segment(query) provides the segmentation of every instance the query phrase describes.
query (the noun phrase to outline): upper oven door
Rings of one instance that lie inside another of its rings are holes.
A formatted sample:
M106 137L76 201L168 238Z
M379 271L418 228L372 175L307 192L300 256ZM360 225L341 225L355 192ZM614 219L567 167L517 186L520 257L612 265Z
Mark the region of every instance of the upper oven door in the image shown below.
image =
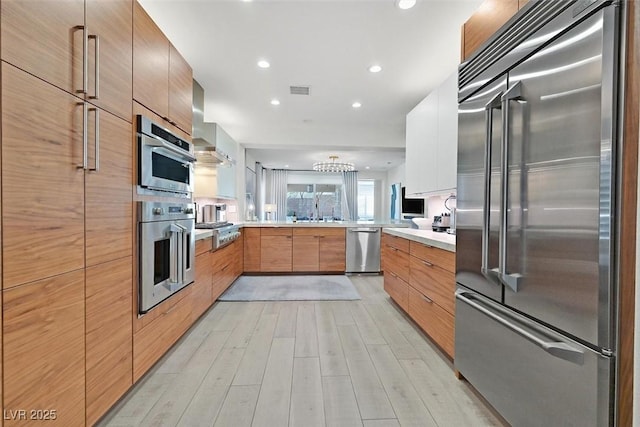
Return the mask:
M194 166L195 158L187 152L167 142L142 134L138 134L138 138L140 149L140 166L139 170L140 176L140 186L153 189L187 194L193 192Z

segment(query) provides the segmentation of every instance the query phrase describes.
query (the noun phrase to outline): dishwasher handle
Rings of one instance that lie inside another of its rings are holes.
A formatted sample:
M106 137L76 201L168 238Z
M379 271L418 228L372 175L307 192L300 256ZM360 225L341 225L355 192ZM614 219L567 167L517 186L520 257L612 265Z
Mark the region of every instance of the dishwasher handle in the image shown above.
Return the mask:
M378 228L349 228L348 231L352 233L377 233L381 230Z

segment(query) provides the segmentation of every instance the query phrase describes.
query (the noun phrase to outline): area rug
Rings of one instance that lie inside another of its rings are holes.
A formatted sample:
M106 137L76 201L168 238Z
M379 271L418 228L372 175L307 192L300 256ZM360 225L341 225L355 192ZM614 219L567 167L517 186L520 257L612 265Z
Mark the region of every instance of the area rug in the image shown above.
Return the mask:
M340 275L301 275L297 276L242 276L218 299L222 301L280 301L335 300L360 300L361 297L348 277Z

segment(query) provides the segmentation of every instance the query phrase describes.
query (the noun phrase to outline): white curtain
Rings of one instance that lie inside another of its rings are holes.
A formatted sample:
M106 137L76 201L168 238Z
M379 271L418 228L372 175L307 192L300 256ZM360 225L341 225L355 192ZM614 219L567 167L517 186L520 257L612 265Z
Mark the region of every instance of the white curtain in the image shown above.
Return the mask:
M342 179L344 188L345 202L344 216L345 220L357 221L358 217L357 207L358 187L358 171L342 172Z
M266 203L275 204L276 206L276 213L275 218L279 221L285 221L287 213L287 194L288 174L288 170L269 169L271 170L267 170L267 187L268 191Z
M255 162L256 182L256 195L255 199L256 215L259 220L265 220L264 211L264 205L266 202L266 169L262 167L260 162Z

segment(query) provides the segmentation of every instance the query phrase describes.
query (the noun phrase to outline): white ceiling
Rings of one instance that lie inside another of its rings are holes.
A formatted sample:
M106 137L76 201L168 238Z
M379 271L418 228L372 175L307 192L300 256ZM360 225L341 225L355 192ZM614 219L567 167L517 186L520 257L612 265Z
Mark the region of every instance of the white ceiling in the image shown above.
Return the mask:
M404 123L406 114L435 87L457 68L460 54L460 27L478 6L482 0L419 0L414 9L398 10L393 0L254 0L138 0L194 69L194 78L205 88L205 121L217 122L237 141L249 149L255 159L273 167L310 168L309 159L324 160L331 154L337 154L345 161L354 161L360 170L366 162L372 169L383 170L396 165L404 144ZM311 85L311 96L289 95L289 85ZM375 62L383 67L382 73L372 74L366 69ZM256 64L259 59L266 59L272 64L270 69L259 69ZM281 100L279 107L270 105L272 97ZM361 109L352 109L354 100L362 103ZM387 166L386 157L394 162Z

